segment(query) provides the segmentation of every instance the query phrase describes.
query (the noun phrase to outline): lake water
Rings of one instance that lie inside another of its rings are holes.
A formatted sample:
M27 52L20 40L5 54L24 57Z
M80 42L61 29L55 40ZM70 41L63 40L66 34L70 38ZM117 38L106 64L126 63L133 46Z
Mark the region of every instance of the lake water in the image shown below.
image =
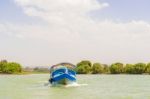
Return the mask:
M62 87L57 87L45 86L46 83L49 78L49 74L35 74L33 75L0 75L0 99L150 99L150 75L78 75L77 77L79 85L80 86Z

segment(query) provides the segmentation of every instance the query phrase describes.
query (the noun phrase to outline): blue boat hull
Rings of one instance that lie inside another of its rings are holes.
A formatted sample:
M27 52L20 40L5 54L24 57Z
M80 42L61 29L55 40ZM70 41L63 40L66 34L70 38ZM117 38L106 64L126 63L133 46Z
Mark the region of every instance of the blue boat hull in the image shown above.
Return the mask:
M60 68L58 69L57 69L51 73L51 77L49 81L52 85L59 85L57 84L61 85L59 84L64 85L70 84L76 82L76 73L72 70L65 68Z
M61 63L59 64L53 65L50 70L51 75L50 76L49 82L53 85L65 85L70 84L76 82L76 72L73 70L77 67L75 65L68 63Z
M55 85L60 84L65 85L70 84L76 82L76 78L68 74L62 74L62 75L52 78L49 80L52 85Z

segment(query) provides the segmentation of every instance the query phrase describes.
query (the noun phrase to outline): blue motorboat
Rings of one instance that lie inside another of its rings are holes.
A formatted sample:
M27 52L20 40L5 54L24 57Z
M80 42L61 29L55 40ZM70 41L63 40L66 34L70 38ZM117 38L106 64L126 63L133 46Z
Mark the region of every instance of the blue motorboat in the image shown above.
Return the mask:
M55 65L51 67L50 72L51 73L49 81L52 85L66 85L71 84L75 82L76 82L76 72L73 70L77 67L76 66L70 63L62 63Z

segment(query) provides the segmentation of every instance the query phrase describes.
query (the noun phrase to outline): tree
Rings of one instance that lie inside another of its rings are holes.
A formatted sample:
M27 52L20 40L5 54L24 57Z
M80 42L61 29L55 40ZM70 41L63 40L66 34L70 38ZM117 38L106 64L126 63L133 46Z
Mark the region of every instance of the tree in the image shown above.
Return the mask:
M113 74L118 74L123 73L123 64L121 63L115 63L111 65L110 68L110 72Z
M95 74L99 74L103 73L103 68L101 64L99 63L94 63L92 69L92 73Z
M130 64L126 64L125 69L125 73L129 74L133 74L134 72L134 65Z
M5 61L1 61L0 64L0 73L3 73L4 70L7 65L7 62Z
M103 64L103 72L107 74L110 73L110 70L108 65L107 64Z
M93 64L89 61L85 60L80 62L77 64L77 65L76 69L75 69L78 74L86 74L91 73L92 65Z
M134 65L133 69L133 73L136 74L140 74L144 73L146 68L146 64L144 63L138 63Z
M13 62L9 62L11 63L7 63L3 71L5 73L9 73L10 74L14 73L18 73L22 71L21 65L17 63Z
M87 60L84 60L80 62L76 65L78 66L83 65L89 65L87 66L92 67L92 63L91 62Z
M9 73L9 74L21 72L22 70L22 68L20 64L13 62L1 61L0 64L0 73Z
M145 72L146 73L150 74L150 63L148 63L146 67Z
M87 74L91 73L91 67L90 67L87 65L81 65L79 66L75 69L78 74Z

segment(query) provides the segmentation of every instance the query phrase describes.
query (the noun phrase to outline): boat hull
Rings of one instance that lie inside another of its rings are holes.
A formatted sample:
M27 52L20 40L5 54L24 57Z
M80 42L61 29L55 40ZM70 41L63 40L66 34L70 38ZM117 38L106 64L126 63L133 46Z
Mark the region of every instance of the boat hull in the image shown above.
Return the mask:
M59 84L64 85L70 84L76 82L76 77L68 74L63 74L61 75L60 75L56 77L54 77L50 79L50 83L53 85L59 85L57 84L61 85Z
M74 71L75 67L74 65L67 63L60 63L62 64L55 65L51 67L50 72L51 73L49 81L52 85L65 85L70 84L76 82L76 72Z

